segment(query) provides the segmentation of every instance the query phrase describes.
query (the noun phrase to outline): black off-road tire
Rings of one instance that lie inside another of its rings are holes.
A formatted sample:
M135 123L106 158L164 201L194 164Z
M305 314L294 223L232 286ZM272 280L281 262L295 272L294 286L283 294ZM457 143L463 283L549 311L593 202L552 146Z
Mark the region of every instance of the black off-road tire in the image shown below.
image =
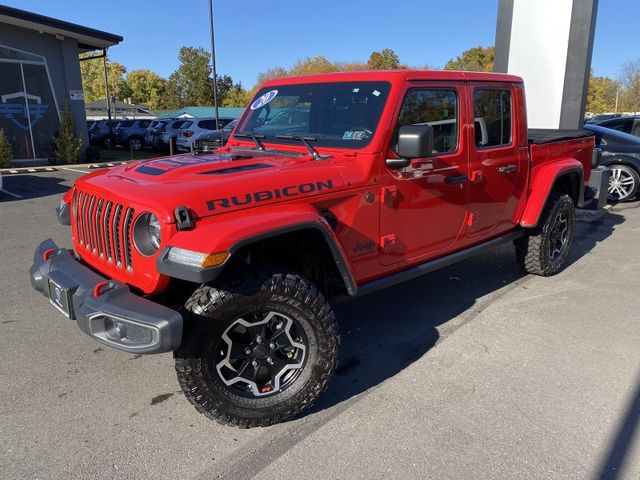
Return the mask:
M246 428L271 425L292 418L311 405L326 388L337 366L339 339L337 324L331 307L320 291L308 280L293 271L278 267L248 268L230 279L219 281L212 285L205 284L198 288L184 306L190 312L181 347L174 354L177 377L184 394L199 412L221 424ZM274 311L295 319L306 339L307 346L304 364L291 384L263 396L241 395L224 383L216 368L216 357L223 333L237 320L257 311Z
M528 231L525 236L515 241L516 253L517 260L521 269L528 273L546 277L554 275L561 271L565 264L572 246L575 232L575 206L570 196L552 191L543 210L538 226ZM551 253L554 241L554 230L559 218L565 218L567 228L566 241L557 255L553 259Z

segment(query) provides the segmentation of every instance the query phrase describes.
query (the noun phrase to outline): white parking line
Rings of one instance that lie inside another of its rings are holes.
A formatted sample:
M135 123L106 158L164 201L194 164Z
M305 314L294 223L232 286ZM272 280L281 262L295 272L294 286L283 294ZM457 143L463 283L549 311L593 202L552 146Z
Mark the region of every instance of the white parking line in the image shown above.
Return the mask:
M19 195L12 192L8 191L4 189L1 189L0 192L3 193L4 193L18 199L23 199L23 197Z
M59 169L76 172L85 174L90 172L84 170L76 169L68 167L58 167Z

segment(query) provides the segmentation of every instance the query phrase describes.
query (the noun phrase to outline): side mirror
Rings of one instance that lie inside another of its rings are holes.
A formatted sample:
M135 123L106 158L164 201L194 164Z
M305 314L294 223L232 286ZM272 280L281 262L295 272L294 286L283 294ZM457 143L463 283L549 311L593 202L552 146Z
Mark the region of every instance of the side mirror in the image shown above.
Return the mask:
M398 143L397 152L400 158L398 159L387 159L386 163L389 168L396 169L403 168L409 165L414 158L422 158L431 157L433 150L433 129L430 125L424 124L419 125L407 125L400 127L398 137Z

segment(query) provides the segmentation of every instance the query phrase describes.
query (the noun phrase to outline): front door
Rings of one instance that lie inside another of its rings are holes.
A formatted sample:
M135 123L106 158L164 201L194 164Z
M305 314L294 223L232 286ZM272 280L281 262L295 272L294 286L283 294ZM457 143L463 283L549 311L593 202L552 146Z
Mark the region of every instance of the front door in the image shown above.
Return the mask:
M463 134L466 115L464 107L466 91L463 84L438 85L429 83L414 86L406 91L399 113L394 135L390 147L389 155L394 156L399 126L430 123L434 130L434 151L432 157L413 160L411 166L395 171L383 167L380 197L380 246L381 252L380 261L382 265L418 263L438 251L452 247L459 236L465 221L468 182L467 143Z

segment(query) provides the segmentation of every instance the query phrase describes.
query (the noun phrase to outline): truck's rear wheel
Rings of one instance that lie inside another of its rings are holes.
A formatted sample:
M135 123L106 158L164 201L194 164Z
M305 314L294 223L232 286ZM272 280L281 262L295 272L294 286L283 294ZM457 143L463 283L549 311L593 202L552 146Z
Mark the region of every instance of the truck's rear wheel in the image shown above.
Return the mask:
M179 382L185 395L198 411L223 424L244 427L266 426L291 418L312 404L325 389L336 367L339 338L333 310L323 296L309 281L297 274L281 268L249 269L233 280L219 283L215 286L203 285L188 300L186 307L193 315L186 329L182 346L175 354L176 369Z
M515 241L516 255L520 267L528 273L544 276L550 276L559 272L565 264L573 243L575 227L575 206L570 196L554 192L549 196L537 227L527 232L525 236Z

